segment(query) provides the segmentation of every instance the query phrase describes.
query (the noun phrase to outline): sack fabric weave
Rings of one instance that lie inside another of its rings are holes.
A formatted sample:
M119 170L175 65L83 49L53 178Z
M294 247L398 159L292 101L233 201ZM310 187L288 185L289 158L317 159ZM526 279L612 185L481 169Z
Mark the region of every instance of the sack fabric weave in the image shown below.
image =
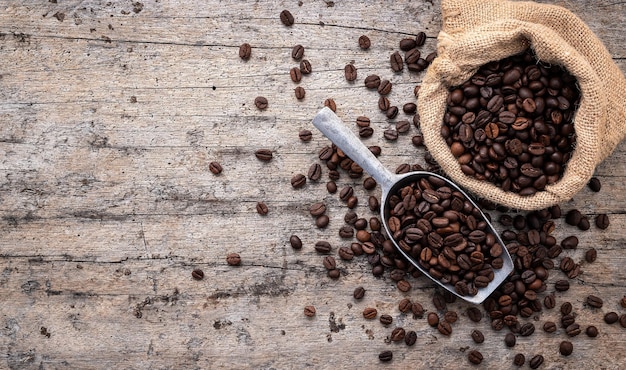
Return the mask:
M426 146L447 175L461 186L481 197L512 208L527 210L540 209L569 200L582 189L593 175L596 166L609 155L626 134L626 80L602 43L582 20L563 7L523 1L484 0L442 0L443 27L438 37L437 56L429 68L423 80L418 101L421 126ZM574 119L574 126L577 137L575 148L560 180L531 196L526 196L504 191L492 183L466 176L440 133L449 88L466 82L482 65L525 51L530 46L542 63L561 65L577 78L581 92L580 105Z

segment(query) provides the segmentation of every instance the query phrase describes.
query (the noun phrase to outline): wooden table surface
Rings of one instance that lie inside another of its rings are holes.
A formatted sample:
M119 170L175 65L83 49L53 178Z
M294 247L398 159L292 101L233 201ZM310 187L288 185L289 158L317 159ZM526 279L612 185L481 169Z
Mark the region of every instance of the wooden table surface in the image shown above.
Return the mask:
M389 58L401 39L425 31L429 37L421 52L434 52L441 24L440 1L143 1L0 1L0 7L0 368L62 369L67 368L187 369L196 368L378 368L378 353L393 349L392 368L468 368L467 351L481 350L486 368L508 368L516 353L545 355L544 368L625 368L626 328L603 323L604 312L626 313L618 302L626 293L626 232L626 143L622 143L595 171L603 186L598 194L585 189L561 208L578 208L593 221L595 213L608 213L612 225L605 231L593 227L584 234L557 219L556 238L579 233L580 247L563 253L579 263L590 246L599 250L594 264L582 263L582 272L566 293L557 293L557 307L529 319L538 329L532 337L519 337L514 349L504 347L504 332L492 331L487 318L475 324L464 314L468 304L457 301L447 307L461 314L451 336L444 337L421 320L400 313L396 305L405 296L432 311L434 286L425 278L409 279L413 290L402 294L388 276L375 278L365 257L339 263L341 278L329 279L313 244L324 239L336 248L350 243L337 235L348 207L324 188L329 171L324 167L323 180L294 191L289 180L318 162L317 151L329 143L310 123L327 97L336 100L338 115L351 126L358 115L370 116L376 133L365 143L382 147L381 161L392 170L402 163L424 164L424 150L410 145L416 128L393 144L381 136L391 124L377 108L378 94L363 87L364 76L375 73L394 82L390 100L398 106L414 100L413 90L424 74L391 72ZM621 70L626 72L626 3L612 0L544 0L566 7L582 18L604 43ZM594 323L601 331L595 340L583 334L573 339L574 353L567 358L558 354L558 344L567 338L562 327L551 335L540 330L545 320L559 320L558 305L570 300L582 328ZM292 46L302 44L314 72L301 80L307 97L298 102L290 76ZM419 333L415 347L385 342L395 325ZM343 175L338 186L353 185L360 200L356 213L369 219L372 215L365 203L369 194L360 183ZM307 208L316 201L326 202L331 225L317 230ZM362 309L372 307L395 318L390 328L362 318ZM604 307L594 311L582 303L589 293L604 298ZM347 83L342 68L352 61L358 69L358 81ZM284 8L294 13L296 25L283 27L278 16ZM255 150L269 148L275 156L268 164L255 159ZM252 58L244 63L237 54L243 42L252 44ZM477 327L486 334L485 344L474 345L469 333ZM241 267L227 266L225 256L232 251L241 254ZM305 247L293 251L288 241L291 234L299 234ZM372 49L360 51L357 41L362 34L371 37ZM267 110L257 110L253 100L260 94L270 100ZM548 293L564 275L556 267L548 281ZM299 129L313 130L313 141L303 144L298 138ZM368 290L363 301L354 301L351 293L360 285ZM222 163L223 173L217 177L207 169L213 160ZM318 315L309 319L302 314L305 305L315 305ZM261 217L255 208L258 201L266 202L270 213ZM191 270L201 268L206 275L202 281L192 280Z

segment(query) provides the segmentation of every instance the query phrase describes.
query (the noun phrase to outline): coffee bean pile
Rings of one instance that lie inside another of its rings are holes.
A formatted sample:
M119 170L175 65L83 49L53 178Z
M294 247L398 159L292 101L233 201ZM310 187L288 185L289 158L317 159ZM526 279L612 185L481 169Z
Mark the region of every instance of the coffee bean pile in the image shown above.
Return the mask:
M441 132L464 173L477 179L491 182L504 190L527 196L543 190L546 186L558 182L571 155L576 141L573 120L580 98L576 79L560 66L547 67L538 62L531 49L521 54L484 65L466 83L451 89L447 98L447 110L444 117Z
M457 293L462 296L475 296L479 289L487 287L494 278L494 271L503 268L503 246L498 242L497 237L488 226L481 213L462 193L451 188L440 178L429 176L402 187L390 197L388 227L393 237L402 250L413 257L428 274L444 283L452 285Z
M560 296L570 288L570 281L580 275L584 266L597 260L597 251L590 247L585 252L584 261L575 261L570 252L580 247L576 235L567 236L559 243L553 235L556 220L562 218L581 232L592 226L585 215L575 209L563 214L559 205L536 212L518 213L481 201L487 219L496 221L506 229L499 234L505 245L500 245L488 231L477 210L465 199L435 180L425 179L400 190L391 200L390 228L401 247L433 275L453 285L459 293L471 294L489 282L505 247L513 258L514 272L481 306L468 306L462 315L448 307L457 300L451 292L436 290L427 306L413 296L400 300L396 312L378 312L375 302L367 302L367 290L362 286L355 288L350 299L363 304L362 319L376 321L389 332L384 342L391 344L403 342L409 347L416 345L418 325L429 325L442 336L450 336L458 322L465 317L475 323L487 319L494 332L503 331L502 340L507 348L515 348L518 337L537 335L536 325L546 333L560 332L565 338L553 352L567 357L575 351L572 340L583 332L590 338L598 336L603 327L591 322L577 322L577 309L589 310L607 325L626 325L626 314L600 312L606 304L600 297L591 294L579 308L566 301L560 305L560 320L538 323L541 311L554 309ZM530 52L485 65L466 83L451 90L442 132L466 175L493 182L505 190L528 196L559 180L576 140L572 120L579 98L575 78L557 66L547 67L536 61ZM399 254L383 230L378 197L368 193L377 188L376 181L332 143L319 149L318 162L310 164L308 170L293 175L290 182L295 191L315 185L327 177L326 190L340 199L347 208L342 225L330 225L331 200L324 199L307 206L313 223L319 229L337 232L344 245L336 246L325 240L318 240L311 246L304 245L298 234L290 235L289 243L295 252L313 248L320 257L320 263L329 279L338 279L345 275L348 262L366 258L373 276L391 280L401 292L414 292L411 282L422 274ZM388 142L400 142L413 128L419 131L410 138L414 147L421 150L423 143L414 101L419 95L419 85L414 87L409 103L394 104L388 97L394 86L390 78L373 74L359 77L358 62L350 62L341 72L349 85L362 78L365 88L376 93L376 107L395 128L385 130L379 138ZM389 57L391 73L421 73L437 55L433 52L422 58L421 50L428 37L420 31L414 38L403 38ZM305 56L305 45L292 46L291 57L300 64L286 69L292 82L299 85L312 68ZM513 365L539 368L546 360L543 354L515 354L511 356ZM359 134L363 139L375 137L370 115L355 118ZM464 348L469 364L480 364L488 357L475 348ZM356 53L370 50L373 41L363 34L355 43ZM263 148L254 152L258 160L269 163L274 157L274 150ZM245 42L238 50L243 63L249 62L254 48ZM285 27L294 27L295 17L286 9L278 16ZM488 339L480 330L474 329L467 336L476 346ZM439 167L427 150L423 156L429 171L440 173ZM357 214L359 198L365 192L370 215ZM420 164L402 163L395 173L424 170ZM596 228L610 228L609 215L599 215L595 221ZM238 253L228 253L226 263L234 268L242 263ZM302 143L312 142L313 132L302 128L297 136ZM384 350L377 356L381 362L394 361L393 350ZM268 98L259 95L254 102L258 110L268 109ZM316 307L309 305L302 310L305 317L315 321ZM323 104L335 112L341 105L329 97ZM263 216L269 213L267 205L259 200L256 211ZM210 171L218 176L223 170L219 162L211 162ZM600 181L596 177L588 184L591 191L601 191ZM305 98L305 89L298 85L294 91L298 101ZM369 145L370 151L378 157L382 151L379 145ZM204 275L200 269L194 269L192 279L202 280ZM410 316L416 321L415 328L410 327L404 316ZM548 285L549 274L559 274L555 283ZM626 309L626 296L619 302Z

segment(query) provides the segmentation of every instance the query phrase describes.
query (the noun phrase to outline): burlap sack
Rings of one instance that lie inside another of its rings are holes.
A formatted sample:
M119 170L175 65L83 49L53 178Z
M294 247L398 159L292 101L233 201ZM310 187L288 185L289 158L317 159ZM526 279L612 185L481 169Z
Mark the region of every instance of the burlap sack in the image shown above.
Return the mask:
M443 27L438 37L438 56L429 68L422 83L418 104L425 144L447 175L463 187L479 196L509 207L526 210L541 209L570 199L585 186L594 172L596 166L610 154L626 134L626 80L602 43L582 21L569 11L561 7L530 2L517 2L498 0L442 0ZM577 136L576 147L561 180L555 184L547 186L544 191L525 197L512 192L505 192L493 184L464 175L460 167L440 133L449 87L459 85L471 77L481 65L523 52L529 45L542 62L562 65L577 78L581 89L581 104L575 116L574 125Z

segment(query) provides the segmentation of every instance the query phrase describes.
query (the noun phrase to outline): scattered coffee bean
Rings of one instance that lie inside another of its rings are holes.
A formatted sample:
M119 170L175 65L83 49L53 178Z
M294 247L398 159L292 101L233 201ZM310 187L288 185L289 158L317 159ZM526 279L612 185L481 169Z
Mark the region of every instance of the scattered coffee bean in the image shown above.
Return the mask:
M455 323L458 319L458 314L454 311L447 311L444 315L444 320L451 324Z
M291 55L293 59L298 60L300 60L304 55L305 49L302 45L298 44L293 47Z
M296 235L291 235L289 240L290 242L291 247L296 250L300 250L301 249L303 244L302 243L301 239Z
M533 357L532 357L530 361L529 360L529 365L531 369L536 369L540 367L543 363L544 361L544 357L541 355L537 355Z
M516 366L520 367L524 365L525 361L525 357L523 354L519 353L515 355L513 363Z
M305 176L302 174L297 174L292 177L291 182L292 187L296 189L301 188L306 184L306 176Z
M474 329L471 334L471 336L474 342L478 344L480 344L484 342L484 337L483 333L479 330L478 329Z
M229 266L236 266L240 265L241 261L240 255L236 253L230 253L226 256L226 260Z
M414 103L407 103L405 104L404 104L402 109L404 113L409 114L415 114L417 107L418 106Z
M619 322L622 327L625 328L626 328L626 314L622 314L619 318Z
M468 359L471 363L476 365L481 364L483 360L483 356L479 351L475 350L471 350L468 354Z
M280 14L280 19L283 24L288 27L293 25L295 20L292 14L287 10L283 10Z
M439 318L437 314L433 312L429 312L427 316L427 321L429 325L433 327L437 327L439 323Z
M424 312L425 312L423 307L420 303L416 302L413 302L411 305L411 312L413 313L413 317L416 318L423 318Z
M597 250L593 247L586 251L585 256L585 260L589 263L593 263L597 258Z
M407 332L404 339L407 346L412 346L416 343L417 339L417 334L415 331L411 330Z
M376 89L380 86L381 80L379 76L375 75L370 75L366 77L364 81L365 85L368 89Z
M353 295L354 299L359 300L360 300L364 297L366 290L361 286L354 289Z
M581 220L580 221L577 225L578 228L583 231L589 230L590 226L590 224L589 220L586 216L582 216ZM607 223L606 227L608 227L608 218L605 220Z
M264 202L258 202L256 206L257 213L261 215L267 215L269 211L269 210L267 206Z
M595 192L599 192L601 189L601 183L599 179L595 177L592 177L588 183L588 187L593 191Z
M299 139L304 142L308 142L311 141L312 137L312 133L311 131L306 129L303 129L299 131Z
M403 313L407 313L412 310L412 305L411 301L407 298L405 298L400 301L398 306L399 310Z
M400 50L404 51L408 51L417 47L417 45L416 40L409 38L405 38L401 40L400 39L399 46Z
M388 129L384 131L384 138L390 141L396 141L398 138L398 132L394 129Z
M269 149L260 149L255 152L255 155L259 160L267 162L272 160L273 156L272 151Z
M244 60L248 60L250 58L251 54L251 45L248 43L244 43L240 46L239 51L239 57Z
M619 319L619 317L617 313L615 312L609 312L604 315L604 321L608 324L610 325L616 323Z
M216 175L219 175L223 170L222 165L221 167L220 163L213 161L214 162L210 162L209 167L210 172L211 172Z
M324 267L328 270L332 270L336 269L336 262L333 256L325 256L323 259L323 263Z
M507 347L511 347L515 346L516 342L516 338L514 334L512 333L507 333L504 340L505 344Z
M562 315L567 315L571 313L572 311L572 305L570 302L566 302L562 304L560 310Z
M327 227L328 225L330 220L328 216L326 215L323 215L316 217L315 221L316 227L322 229Z
M265 97L259 96L257 97L256 97L254 102L256 107L261 110L263 110L267 108L268 106L268 101Z
M597 227L600 229L604 230L608 228L610 224L608 215L606 214L598 214L596 217L595 222Z
M368 36L364 35L363 35L359 37L358 42L360 48L364 50L366 50L370 48L371 44L371 42Z
M397 288L402 292L409 292L411 289L411 285L408 281L404 280L401 280L396 283Z
M313 181L317 181L321 179L322 170L321 165L317 163L313 163L309 168L308 172L308 176L309 180Z
M384 79L386 80L381 80L378 87L377 88L378 93L381 95L388 95L391 91L392 87L392 83L388 80Z
M559 350L560 354L564 356L568 356L572 354L573 350L573 344L569 341L562 341L559 346Z
M568 281L566 280L557 280L555 284L555 289L560 292L566 291L569 290L570 285Z
M302 78L302 74L299 68L297 67L292 67L290 71L290 77L292 81L296 83L300 82Z
M300 70L303 75L307 75L311 73L312 71L312 67L310 62L306 59L302 59L300 63Z
M423 32L419 32L416 37L416 46L419 47L423 46L424 45L427 38L426 34Z
M304 307L304 315L308 317L312 317L316 315L316 310L314 306L310 305Z
M396 121L396 130L398 134L404 134L408 133L410 129L410 125L409 121L406 120Z
M388 362L392 360L393 358L393 352L388 350L381 352L378 357L381 362Z
M192 272L192 278L196 280L202 280L204 277L204 272L200 269L194 269Z
M370 320L376 318L377 314L377 310L374 308L368 307L363 310L363 317L366 319Z
M544 299L544 305L546 309L550 309L554 308L556 304L555 297L555 296L551 294L552 295L547 295Z
M404 329L401 327L398 327L394 328L391 334L390 338L392 342L398 342L404 340L406 334Z
M301 100L305 98L306 92L304 88L300 86L299 86L294 89L294 91L295 95L298 100Z
M574 315L570 314L566 314L568 315L563 315L561 318L561 324L563 328L566 328L571 325L575 323L575 319Z
M595 326L591 325L586 328L585 333L586 333L588 337L594 338L597 337L598 333L598 329Z
M480 322L483 316L482 312L477 308L472 306L469 306L466 311L467 315L471 321L476 322Z
M404 62L402 57L399 52L395 51L397 52L392 53L390 57L390 61L391 69L395 72L400 72L402 71L404 66Z
M450 324L446 321L440 320L437 326L438 331L442 334L447 336L451 335L452 331L452 328Z
M388 119L394 119L397 115L399 111L397 106L390 106L385 113L385 114Z
M546 321L543 326L543 330L547 333L552 333L556 331L557 329L557 327L555 323L551 321Z
M325 241L317 241L314 247L317 252L321 254L329 254L331 251L332 249L331 244Z
M355 81L357 78L357 71L356 67L352 64L348 64L344 67L344 71L345 79L348 81Z
M573 337L579 335L581 332L580 325L575 323L573 323L566 328L565 331L568 336Z
M337 189L337 186L335 182L333 181L328 181L326 185L327 191L331 194L332 194L336 193Z
M589 295L588 297L587 295L586 301L587 305L594 308L601 308L603 305L603 301L602 299L598 297L593 295Z

